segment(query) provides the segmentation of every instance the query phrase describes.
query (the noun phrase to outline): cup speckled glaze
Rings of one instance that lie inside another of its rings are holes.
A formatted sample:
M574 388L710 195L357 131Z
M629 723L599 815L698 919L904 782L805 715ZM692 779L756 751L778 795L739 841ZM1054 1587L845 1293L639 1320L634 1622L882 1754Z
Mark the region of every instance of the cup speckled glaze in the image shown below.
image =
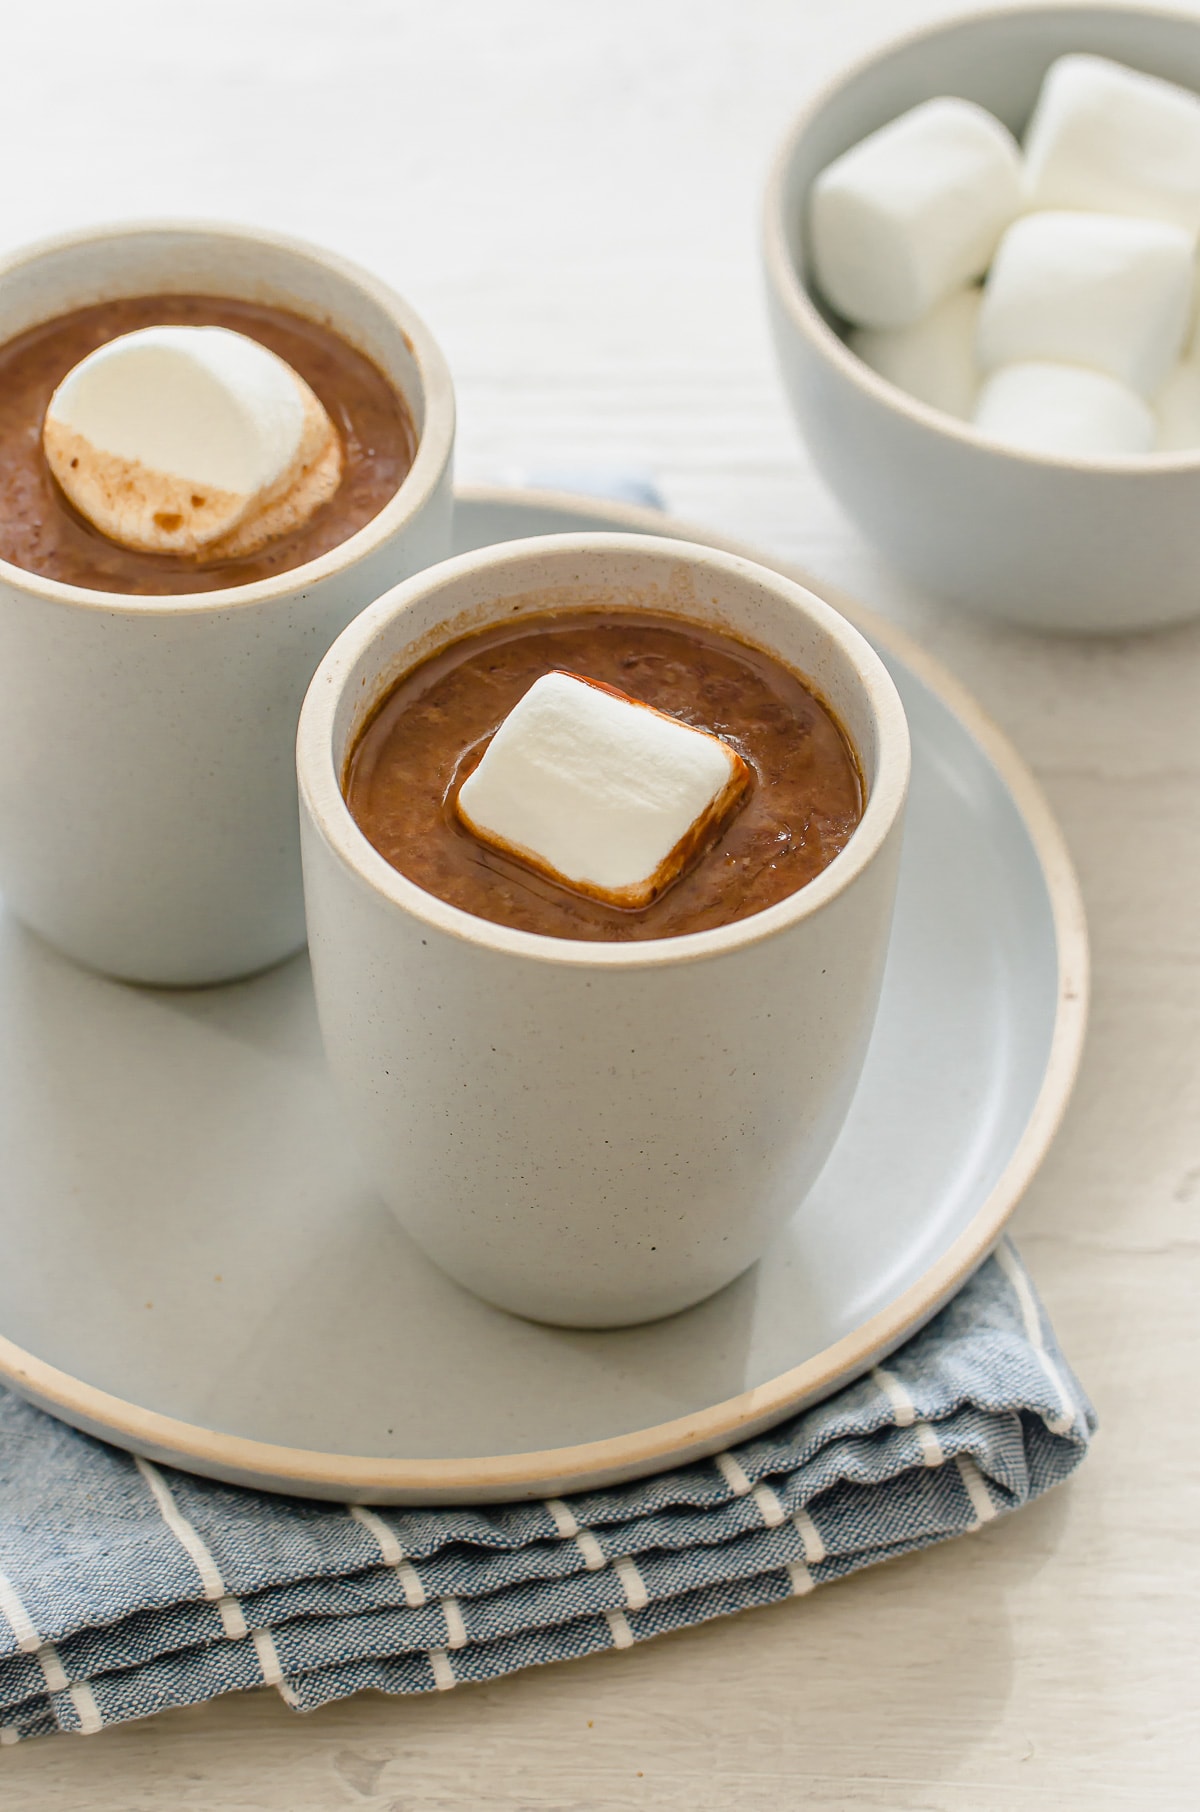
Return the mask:
M417 458L399 491L369 524L318 560L260 582L176 597L129 596L55 583L0 560L0 889L19 917L75 960L123 979L171 985L208 984L260 970L303 946L304 928L294 769L294 732L305 689L323 654L346 623L381 591L449 553L455 402L448 368L430 333L405 302L371 276L314 247L236 227L163 223L95 230L30 248L0 265L0 341L77 306L128 295L193 292L267 302L322 321L373 361L405 396L419 435Z
M640 535L586 534L535 539L463 555L391 591L345 630L319 667L301 713L298 753L306 897L314 978L327 1057L370 1172L397 1219L443 1269L488 1301L537 1320L588 1327L628 1325L685 1309L729 1282L756 1260L813 1183L841 1126L858 1079L877 1006L892 913L910 760L904 709L883 664L855 628L801 586L740 557ZM805 675L844 725L860 758L868 796L863 818L846 849L807 887L741 923L675 938L620 944L567 940L508 929L443 903L390 867L350 818L341 787L345 761L370 711L401 674L457 636L493 622L570 606L646 608L714 625L769 651Z

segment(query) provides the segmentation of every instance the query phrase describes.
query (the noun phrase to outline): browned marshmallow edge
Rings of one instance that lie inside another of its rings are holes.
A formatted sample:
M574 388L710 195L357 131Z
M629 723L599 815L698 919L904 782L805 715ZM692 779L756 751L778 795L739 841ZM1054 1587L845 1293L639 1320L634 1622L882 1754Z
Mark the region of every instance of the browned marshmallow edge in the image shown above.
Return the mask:
M478 745L469 768L458 772L453 789L453 810L458 820L479 842L519 862L568 891L624 910L635 911L648 907L691 867L716 839L749 790L755 772L732 745L709 730L689 724L685 727L719 744L730 763L730 779L645 881L624 889L606 889L569 879L536 853L515 844L476 824L461 804L461 787L485 753L491 738ZM615 686L564 668L552 670L677 725L683 720L635 698Z

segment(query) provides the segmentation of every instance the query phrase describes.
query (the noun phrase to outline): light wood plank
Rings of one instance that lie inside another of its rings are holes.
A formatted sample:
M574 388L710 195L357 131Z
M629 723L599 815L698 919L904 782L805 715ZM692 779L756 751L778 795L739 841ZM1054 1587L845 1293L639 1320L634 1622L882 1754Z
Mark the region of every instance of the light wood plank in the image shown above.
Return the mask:
M56 1738L0 1754L4 1812L311 1812L342 1806L380 1812L788 1808L930 1812L1184 1808L1197 1804L1197 1472L1193 1439L1200 1266L1200 739L1195 731L1200 628L1086 645L975 623L912 593L859 541L801 453L772 375L755 266L758 189L773 140L820 78L888 32L952 8L855 0L827 9L774 0L614 0L587 9L544 0L211 1L199 15L132 0L112 10L66 0L6 19L7 57L6 142L30 148L4 196L7 242L109 215L182 211L259 220L321 239L368 262L410 294L443 340L459 379L462 473L481 480L518 467L626 461L658 471L676 512L802 562L916 633L972 687L1042 776L1080 866L1096 949L1095 1013L1080 1087L1063 1132L1016 1222L1021 1245L1104 1421L1096 1451L1073 1485L1007 1524L788 1604L637 1649L416 1702L363 1698L301 1720L262 1693L88 1739Z

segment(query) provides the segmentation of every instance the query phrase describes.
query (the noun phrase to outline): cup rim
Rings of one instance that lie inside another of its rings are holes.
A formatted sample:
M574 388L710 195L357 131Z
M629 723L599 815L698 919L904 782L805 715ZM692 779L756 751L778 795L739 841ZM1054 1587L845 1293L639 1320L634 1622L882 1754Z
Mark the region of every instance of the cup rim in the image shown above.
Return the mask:
M105 223L28 242L0 260L0 287L17 272L56 254L108 243L167 235L222 239L249 247L263 246L315 264L363 293L398 326L410 349L419 374L425 417L412 466L391 498L369 522L325 554L266 579L210 590L172 594L136 594L85 587L45 577L0 558L0 583L46 602L147 616L206 615L233 608L277 602L353 567L379 550L399 528L421 511L439 487L452 458L455 431L455 394L448 364L426 323L398 292L356 263L305 239L233 222L203 218L152 217Z
M994 5L977 12L958 13L894 35L826 80L793 119L772 159L765 188L761 220L763 261L769 285L797 331L848 381L878 406L957 443L964 451L983 452L1008 463L1049 472L1067 472L1086 478L1170 477L1200 472L1200 450L1152 451L1136 456L1098 456L1094 458L1048 454L1017 447L920 401L873 371L831 327L815 304L809 286L801 278L788 249L785 194L791 167L802 139L827 106L852 82L906 49L978 24L1096 13L1191 26L1200 33L1200 23L1193 16L1164 7L1087 3Z
M765 941L820 913L850 888L876 857L901 813L907 794L911 757L908 727L901 699L883 661L863 635L832 606L795 581L742 556L677 539L616 532L580 532L527 538L457 555L392 588L351 623L334 642L314 676L301 711L297 739L297 768L301 811L344 869L389 907L463 943L541 963L609 970L660 968L729 955ZM551 555L564 563L604 555L632 554L752 582L771 591L802 612L849 661L870 709L878 742L878 771L863 816L846 846L817 877L782 900L732 924L677 936L618 943L564 938L505 927L442 901L393 868L372 846L351 815L343 795L333 749L334 721L354 668L381 634L427 593L481 572L513 573Z

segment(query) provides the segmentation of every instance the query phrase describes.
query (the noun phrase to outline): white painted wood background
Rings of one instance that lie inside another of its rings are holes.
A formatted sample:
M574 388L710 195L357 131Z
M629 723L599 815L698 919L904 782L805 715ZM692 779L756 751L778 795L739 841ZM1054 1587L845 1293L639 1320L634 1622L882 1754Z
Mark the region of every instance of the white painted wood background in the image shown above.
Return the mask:
M646 1646L417 1702L364 1697L301 1720L263 1693L84 1739L62 1737L2 1752L0 1802L7 1812L295 1812L342 1807L374 1812L624 1812L624 1808L877 1808L879 1812L1199 1806L1196 1410L1200 1373L1200 626L1143 638L1077 644L972 624L904 588L857 538L799 450L773 379L755 254L760 184L773 143L813 85L883 36L951 9L901 0L212 0L183 8L152 0L4 4L0 243L105 218L179 212L258 222L314 237L371 265L413 299L444 344L458 381L463 476L489 479L512 467L631 462L655 471L675 511L803 562L913 630L969 683L1037 770L1064 825L1085 889L1097 963L1093 1025L1079 1090L1058 1143L1016 1221L1022 1249L1104 1421L1096 1451L1074 1483L1008 1523L789 1603Z

